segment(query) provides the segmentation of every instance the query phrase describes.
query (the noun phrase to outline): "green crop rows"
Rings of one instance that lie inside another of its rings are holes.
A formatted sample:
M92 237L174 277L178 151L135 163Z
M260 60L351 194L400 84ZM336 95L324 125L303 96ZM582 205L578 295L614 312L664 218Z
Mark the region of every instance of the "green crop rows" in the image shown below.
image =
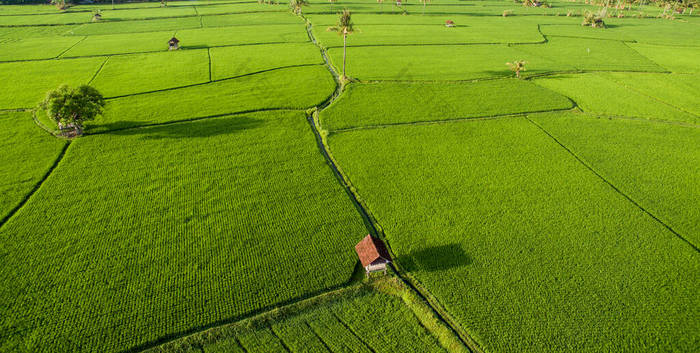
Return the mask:
M590 0L554 0L533 8L508 0L451 0L419 1L313 0L296 16L287 4L229 0L117 2L76 4L61 12L51 5L0 5L0 196L0 352L482 352L695 352L700 344L700 8L675 15L653 3L607 8L606 29L581 26L585 12L602 10ZM85 135L75 139L56 137L56 126L36 104L60 84L93 86L106 96L105 114L85 124ZM388 242L395 266L384 279L365 280L352 247L369 232ZM354 32L345 40L331 29L345 7L353 12ZM524 60L520 80L506 64ZM168 39L178 37L181 49L168 51Z

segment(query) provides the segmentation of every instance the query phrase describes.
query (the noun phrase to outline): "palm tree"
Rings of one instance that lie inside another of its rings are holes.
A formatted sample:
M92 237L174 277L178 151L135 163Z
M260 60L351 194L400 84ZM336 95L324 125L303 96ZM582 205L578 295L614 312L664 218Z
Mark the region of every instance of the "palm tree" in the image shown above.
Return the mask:
M521 78L520 72L522 71L526 71L525 65L527 62L523 60L516 60L516 61L505 63L510 67L511 71L515 72L517 78Z
M290 6L295 14L300 15L302 14L302 7L305 6L309 6L309 4L308 0L290 0Z
M421 0L419 1L423 3L423 10L422 15L426 14L425 13L426 6L429 1L430 3L430 0Z
M353 33L354 29L351 17L351 13L348 9L344 9L340 15L338 24L334 27L330 27L326 30L338 32L338 34L343 36L343 73L342 77L344 80L347 78L346 73L346 50L347 36Z
M377 0L378 3L380 3L380 11L383 12L383 4L384 0Z
M333 4L338 0L328 0L330 3L330 10L333 11Z

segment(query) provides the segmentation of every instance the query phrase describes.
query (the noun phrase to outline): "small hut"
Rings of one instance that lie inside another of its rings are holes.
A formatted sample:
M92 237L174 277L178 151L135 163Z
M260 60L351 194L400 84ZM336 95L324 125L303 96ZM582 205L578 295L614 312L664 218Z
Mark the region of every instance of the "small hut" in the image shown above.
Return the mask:
M176 38L174 37L170 39L168 43L169 47L169 50L175 50L179 49L179 40Z
M98 22L102 19L102 15L98 12L93 15L92 21L94 22Z
M391 262L391 258L385 244L380 240L375 238L368 234L368 235L359 242L355 247L355 249L362 265L365 268L367 277L370 273L382 271L386 273L387 269L387 265Z
M396 0L396 4L397 6L401 6L402 4L402 0Z
M448 20L445 22L445 26L448 27L455 27L455 25L454 21L450 20Z

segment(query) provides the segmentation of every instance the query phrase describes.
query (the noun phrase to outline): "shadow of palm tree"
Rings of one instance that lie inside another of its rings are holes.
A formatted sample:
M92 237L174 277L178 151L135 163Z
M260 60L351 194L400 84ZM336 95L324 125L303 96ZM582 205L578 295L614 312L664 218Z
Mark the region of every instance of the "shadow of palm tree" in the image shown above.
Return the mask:
M418 270L425 271L439 271L459 267L470 265L472 261L471 257L465 253L460 244L449 244L426 248L409 254L397 257L396 261L408 271L414 271Z

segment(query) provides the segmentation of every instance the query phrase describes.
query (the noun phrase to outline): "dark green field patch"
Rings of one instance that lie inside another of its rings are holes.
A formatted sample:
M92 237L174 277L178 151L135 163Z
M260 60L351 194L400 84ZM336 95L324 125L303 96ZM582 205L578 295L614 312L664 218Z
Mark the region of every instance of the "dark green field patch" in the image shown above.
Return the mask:
M332 106L321 114L321 122L323 127L330 130L367 126L478 117L573 108L573 103L565 97L550 90L542 88L527 81L506 79L467 83L390 83L351 85Z
M124 351L174 335L182 334L337 286L349 280L357 261L352 246L366 231L361 219L319 153L303 112L268 112L90 136L75 140L57 168L23 208L0 229L0 275L4 283L0 288L0 351L70 352L78 350ZM324 256L323 269L319 271L318 256Z

